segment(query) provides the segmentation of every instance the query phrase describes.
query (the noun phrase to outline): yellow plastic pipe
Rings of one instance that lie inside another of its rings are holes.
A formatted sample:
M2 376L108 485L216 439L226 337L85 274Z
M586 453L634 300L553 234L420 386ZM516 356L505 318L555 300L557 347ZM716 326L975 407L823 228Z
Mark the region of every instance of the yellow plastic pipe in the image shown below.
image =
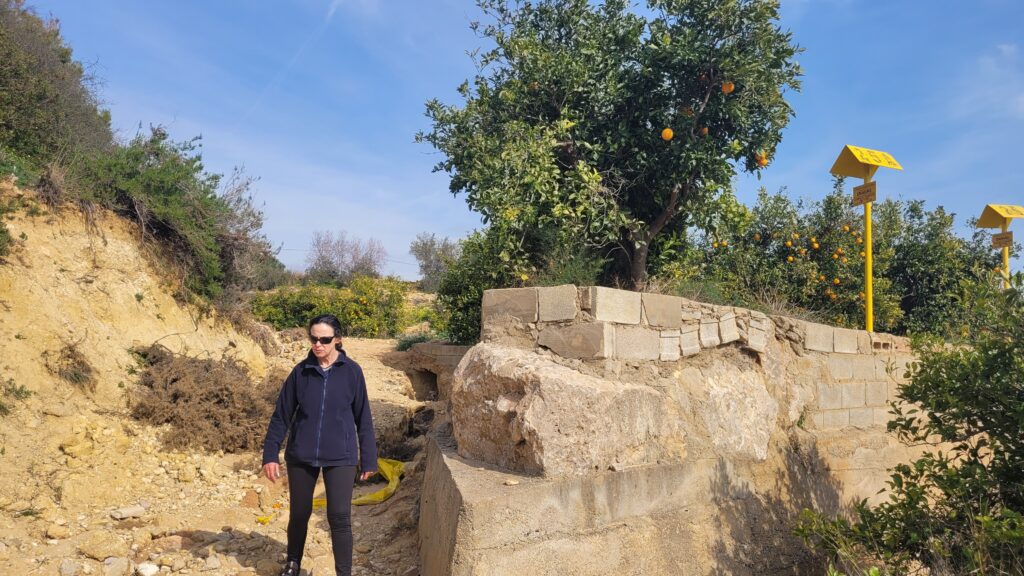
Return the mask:
M1002 249L1003 263L1002 269L1003 275L1003 279L1002 286L1005 291L1009 286L1009 247L1005 247ZM1009 218L1002 223L1002 233L1008 232Z

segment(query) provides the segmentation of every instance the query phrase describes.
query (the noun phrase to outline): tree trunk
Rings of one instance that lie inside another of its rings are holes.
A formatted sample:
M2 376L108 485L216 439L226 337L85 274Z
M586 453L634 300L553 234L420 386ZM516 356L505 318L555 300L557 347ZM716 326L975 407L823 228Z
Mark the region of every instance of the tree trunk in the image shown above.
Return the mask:
M649 250L649 244L646 242L641 242L638 247L634 248L630 265L630 274L631 288L638 291L644 288L648 280L647 267L647 262Z

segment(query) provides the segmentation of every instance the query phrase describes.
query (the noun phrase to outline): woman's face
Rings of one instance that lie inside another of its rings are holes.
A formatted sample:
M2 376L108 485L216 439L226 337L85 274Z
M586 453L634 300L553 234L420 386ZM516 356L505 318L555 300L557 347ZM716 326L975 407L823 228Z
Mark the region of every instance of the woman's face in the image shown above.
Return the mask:
M315 324L310 329L310 339L312 343L312 352L317 358L322 360L328 358L335 349L335 345L338 339L334 337L334 330L330 325L324 324ZM320 340L326 337L332 338L327 344L323 344Z

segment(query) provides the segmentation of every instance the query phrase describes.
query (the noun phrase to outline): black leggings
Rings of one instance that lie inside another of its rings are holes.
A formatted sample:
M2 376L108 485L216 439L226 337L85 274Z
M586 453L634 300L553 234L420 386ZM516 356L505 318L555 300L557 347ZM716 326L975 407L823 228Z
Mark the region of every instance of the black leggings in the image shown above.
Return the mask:
M326 489L327 513L337 576L351 576L353 537L351 529L351 502L356 470L355 466L322 467ZM287 558L301 564L309 521L312 511L312 499L316 482L321 468L310 466L304 464L288 462L287 466L289 482L290 502L290 513L287 531Z

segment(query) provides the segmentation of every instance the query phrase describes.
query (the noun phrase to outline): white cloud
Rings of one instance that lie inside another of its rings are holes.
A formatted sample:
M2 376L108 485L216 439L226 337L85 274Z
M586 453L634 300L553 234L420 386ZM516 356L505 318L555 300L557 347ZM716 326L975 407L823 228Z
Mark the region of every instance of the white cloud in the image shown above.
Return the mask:
M996 119L1024 120L1024 63L1020 57L1018 45L1010 43L999 44L991 51L977 58L972 69L964 73L953 86L957 93L952 103L952 113L958 117L981 117Z

